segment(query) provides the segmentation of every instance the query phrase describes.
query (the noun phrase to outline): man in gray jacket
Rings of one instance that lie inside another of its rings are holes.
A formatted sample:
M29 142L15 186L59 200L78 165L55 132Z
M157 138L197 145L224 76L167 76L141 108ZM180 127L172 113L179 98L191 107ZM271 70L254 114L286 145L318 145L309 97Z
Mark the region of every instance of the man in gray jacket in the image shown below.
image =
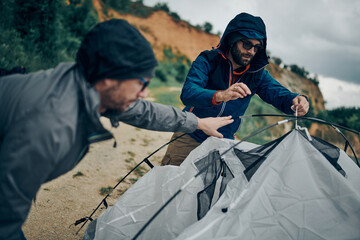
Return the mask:
M112 138L112 134L103 128L99 120L101 115L109 118L113 126L117 127L119 121L150 130L194 132L198 128L214 136L223 137L216 129L234 121L229 117L200 119L191 113L181 111L175 108L142 100L146 95L146 88L157 64L154 54L150 45L138 31L124 20L111 20L97 25L86 35L77 54L76 63L60 63L56 68L24 75L16 74L0 78L0 239L24 239L21 227L27 216L34 198L42 183L49 181L69 171L81 160L88 150L89 144Z

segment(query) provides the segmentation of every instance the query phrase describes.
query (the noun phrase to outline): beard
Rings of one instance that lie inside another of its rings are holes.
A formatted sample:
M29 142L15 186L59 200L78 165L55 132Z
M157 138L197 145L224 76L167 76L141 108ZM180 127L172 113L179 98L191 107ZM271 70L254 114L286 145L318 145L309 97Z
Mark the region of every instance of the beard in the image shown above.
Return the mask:
M120 86L120 81L117 85L110 87L111 88L105 90L101 96L101 106L108 110L120 112L124 112L128 109L130 105L136 101L136 99L132 100L128 99L124 96L120 94L119 94L118 90Z
M242 53L240 49L238 48L237 44L234 44L230 49L233 60L235 63L241 66L246 66L250 63L254 56L255 55L250 54ZM247 58L249 59L246 59Z

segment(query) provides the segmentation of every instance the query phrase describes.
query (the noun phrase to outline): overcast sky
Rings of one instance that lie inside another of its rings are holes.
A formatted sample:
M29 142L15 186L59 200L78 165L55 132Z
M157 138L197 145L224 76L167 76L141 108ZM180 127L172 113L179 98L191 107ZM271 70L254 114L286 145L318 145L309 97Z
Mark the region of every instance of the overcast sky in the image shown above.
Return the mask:
M267 30L268 46L271 56L280 57L285 64L294 64L305 68L308 72L319 74L321 90L327 102L326 107L331 108L342 106L360 106L360 0L228 0L144 0L144 5L153 6L158 2L167 3L171 11L176 12L183 19L194 25L210 22L213 26L213 33L223 32L231 19L235 17L238 13L245 12L262 17L266 25ZM335 100L333 93L337 95ZM330 82L335 85L330 86Z

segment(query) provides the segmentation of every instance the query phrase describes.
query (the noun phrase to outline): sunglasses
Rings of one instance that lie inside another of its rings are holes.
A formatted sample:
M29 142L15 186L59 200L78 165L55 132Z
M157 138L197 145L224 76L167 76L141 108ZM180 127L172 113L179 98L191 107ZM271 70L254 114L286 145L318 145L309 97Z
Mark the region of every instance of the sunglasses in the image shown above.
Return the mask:
M263 49L263 46L259 44L253 45L250 41L244 40L240 40L243 44L243 48L247 50L249 50L253 48L254 48L254 51L255 53L258 52L258 51Z
M141 77L140 79L139 77L140 81L144 84L143 85L141 89L142 92L146 87L147 87L150 82L145 80L145 79Z

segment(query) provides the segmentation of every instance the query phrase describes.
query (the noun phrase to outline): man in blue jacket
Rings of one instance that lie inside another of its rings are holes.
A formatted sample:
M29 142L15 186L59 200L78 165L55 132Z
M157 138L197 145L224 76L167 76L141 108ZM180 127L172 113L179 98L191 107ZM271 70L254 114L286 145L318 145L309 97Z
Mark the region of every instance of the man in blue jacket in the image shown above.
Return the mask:
M299 116L305 115L310 107L306 96L291 92L275 80L264 68L269 64L266 49L267 42L265 25L261 18L245 13L241 13L231 20L224 33L217 48L209 51L203 51L192 64L181 93L181 99L185 106L184 111L193 112L197 117L224 116L231 115L236 119L233 123L218 129L225 138L233 139L241 124L241 119L236 118L244 114L254 93L259 95L261 99L287 114L293 114L296 108ZM162 165L180 165L190 152L209 136L202 131L198 130L175 141L170 145L162 161ZM183 133L175 133L174 138Z

